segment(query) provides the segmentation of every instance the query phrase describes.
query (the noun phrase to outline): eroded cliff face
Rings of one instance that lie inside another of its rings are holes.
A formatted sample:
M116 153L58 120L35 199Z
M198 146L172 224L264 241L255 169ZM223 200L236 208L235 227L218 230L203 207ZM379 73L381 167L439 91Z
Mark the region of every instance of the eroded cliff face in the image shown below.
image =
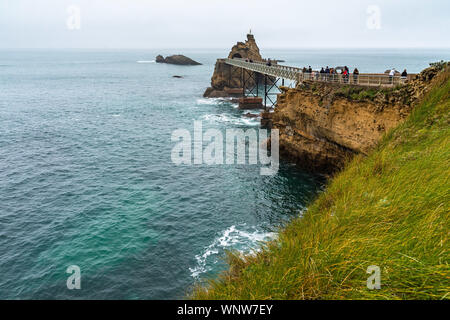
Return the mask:
M432 68L428 68L407 86L396 88L369 88L350 86L338 86L333 84L305 82L293 89L283 88L283 93L279 95L276 109L272 117L273 127L280 130L280 154L306 168L325 173L331 173L342 166L346 160L358 153L367 154L380 140L385 132L396 126L409 115L414 105L427 89L430 81L438 72Z
M226 64L218 60L216 63L214 73L211 80L211 87L206 90L204 96L207 97L226 97L230 96L230 89L235 89L242 88L242 76L241 69ZM234 46L232 48L227 58L239 58L250 59L254 61L263 61L259 48L256 43L254 36L248 33L246 42L239 42ZM252 79L248 79L248 85L252 85Z

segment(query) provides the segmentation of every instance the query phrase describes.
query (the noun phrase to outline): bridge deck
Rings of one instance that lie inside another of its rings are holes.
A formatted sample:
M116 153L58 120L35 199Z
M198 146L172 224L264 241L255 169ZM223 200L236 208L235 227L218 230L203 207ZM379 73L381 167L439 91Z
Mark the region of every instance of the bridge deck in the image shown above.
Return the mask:
M242 68L270 76L290 80L299 83L303 81L310 81L325 82L341 84L347 84L365 86L394 86L406 84L406 79L399 76L390 77L389 75L383 74L361 74L357 75L351 74L346 78L340 74L321 74L317 72L313 74L309 73L303 73L301 68L279 65L278 64L269 66L264 62L248 62L242 59L221 59L221 61L229 65Z

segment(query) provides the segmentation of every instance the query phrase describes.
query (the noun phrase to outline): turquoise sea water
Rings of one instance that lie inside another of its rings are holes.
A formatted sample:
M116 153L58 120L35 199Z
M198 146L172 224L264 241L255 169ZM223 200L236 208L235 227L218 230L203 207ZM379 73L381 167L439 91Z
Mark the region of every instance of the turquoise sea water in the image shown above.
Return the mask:
M323 179L283 162L277 176L266 177L259 175L259 166L239 165L216 165L176 166L171 161L171 132L180 128L193 131L193 120L202 120L205 128L257 128L259 119L246 119L233 103L225 100L201 98L209 83L216 58L225 56L227 51L190 50L181 52L201 62L203 66L189 67L155 64L152 59L159 53L166 55L177 52L154 51L31 50L19 51L0 51L0 299L37 298L63 299L68 298L97 299L167 299L182 298L194 282L213 276L226 267L222 259L226 248L249 252L261 241L274 238L277 227L294 216L300 215L305 206L321 188ZM331 52L266 50L265 56L283 59L290 65L358 65L361 72L378 72L394 66L415 73L426 67L428 62L450 58L450 51L381 51L376 54L363 50L350 52L340 51ZM77 264L81 269L81 290L67 290L65 268ZM171 78L180 74L184 79Z

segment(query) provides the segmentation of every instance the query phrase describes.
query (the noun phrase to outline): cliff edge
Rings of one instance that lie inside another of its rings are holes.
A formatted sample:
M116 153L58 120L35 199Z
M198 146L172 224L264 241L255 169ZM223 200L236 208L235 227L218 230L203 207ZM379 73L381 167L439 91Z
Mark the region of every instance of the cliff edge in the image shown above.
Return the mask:
M395 127L407 118L418 99L426 93L432 80L439 71L437 67L430 67L417 76L415 80L404 86L393 88L384 88L344 86L329 83L305 82L294 88L282 88L283 92L278 97L277 106L272 116L273 128L280 129L280 154L294 162L311 170L327 173L331 173L342 167L345 162L356 154L367 154L381 139L385 132Z

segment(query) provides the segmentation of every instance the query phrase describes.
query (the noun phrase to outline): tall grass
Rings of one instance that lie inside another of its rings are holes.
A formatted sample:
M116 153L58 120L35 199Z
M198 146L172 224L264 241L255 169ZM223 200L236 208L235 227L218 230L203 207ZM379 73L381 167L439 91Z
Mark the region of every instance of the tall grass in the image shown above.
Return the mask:
M303 217L296 218L280 231L278 239L266 244L261 252L255 256L242 257L235 253L229 253L230 269L218 278L209 282L207 286L196 286L191 296L195 299L450 299L449 235L450 145L450 73L448 68L435 79L433 88L415 109L406 122L387 134L377 148L367 157L359 156L353 159L340 174L331 180L329 186L311 205ZM381 290L371 290L367 288L367 268L370 264L381 267Z

